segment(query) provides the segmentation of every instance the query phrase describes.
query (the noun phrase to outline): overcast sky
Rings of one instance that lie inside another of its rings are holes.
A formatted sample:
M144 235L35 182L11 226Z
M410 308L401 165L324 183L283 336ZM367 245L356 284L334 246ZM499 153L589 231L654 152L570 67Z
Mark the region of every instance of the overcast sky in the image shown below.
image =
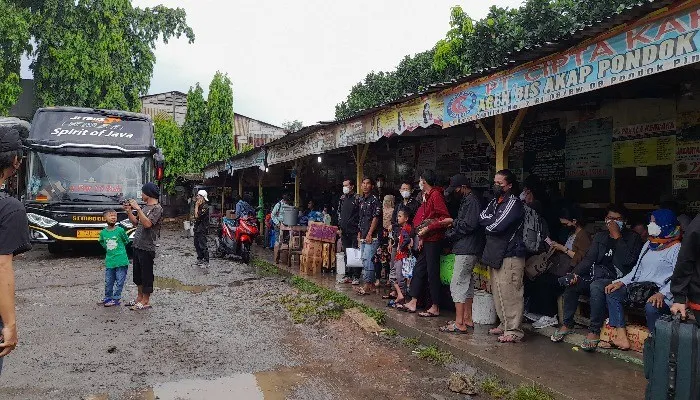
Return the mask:
M430 49L448 31L450 8L459 3L472 18L483 18L491 5L518 7L522 0L331 0L132 0L133 5L142 7L160 4L185 8L189 23L196 35L195 44L188 44L184 39L158 44L156 52L157 60L149 93L177 90L185 92L198 81L207 92L210 80L217 70L228 73L233 82L235 112L278 125L285 121L298 119L309 125L318 121L334 119L334 105L345 99L351 87L371 71L392 70L404 56ZM25 69L25 77L31 74Z

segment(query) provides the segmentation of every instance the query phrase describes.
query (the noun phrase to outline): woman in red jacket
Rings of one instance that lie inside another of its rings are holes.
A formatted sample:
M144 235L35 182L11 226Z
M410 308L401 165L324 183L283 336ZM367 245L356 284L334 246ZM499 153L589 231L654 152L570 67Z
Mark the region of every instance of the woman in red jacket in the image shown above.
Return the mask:
M413 221L419 238L418 245L420 253L417 258L409 291L412 300L401 307L396 308L411 313L416 312L418 298L424 291L427 285L429 288L432 305L427 311L418 314L422 317L435 317L440 315L439 300L441 284L440 279L440 256L446 229L452 222L444 200L443 189L435 186L436 180L435 171L426 169L421 175L419 185L424 197L423 202Z

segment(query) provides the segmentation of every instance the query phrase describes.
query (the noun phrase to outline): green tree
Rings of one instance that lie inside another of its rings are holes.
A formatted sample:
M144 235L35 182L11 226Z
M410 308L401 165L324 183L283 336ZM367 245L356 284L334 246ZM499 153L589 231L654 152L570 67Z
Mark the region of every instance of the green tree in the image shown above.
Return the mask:
M207 102L207 110L209 127L207 132L209 140L206 141L208 149L205 155L204 166L212 162L225 160L236 153L233 141L233 96L232 83L227 74L222 73L217 71L209 86L209 92Z
M298 131L304 127L303 122L298 120L293 120L295 121L287 121L282 124L282 127L286 133L293 133Z
M167 193L173 194L178 178L188 172L188 167L189 159L182 130L170 116L161 115L154 118L155 130L155 138L157 146L161 149L165 158L165 164L163 184Z
M187 172L198 172L204 167L207 139L207 134L209 127L206 102L203 95L203 90L198 82L194 87L189 89L187 97L187 110L185 120L182 129L184 146L187 156L188 161L186 165Z
M43 106L65 105L123 109L136 111L140 109L139 97L147 93L155 61L154 48L159 39L166 43L171 38L187 37L191 44L194 40L194 33L186 23L186 13L182 8L173 9L162 6L141 9L132 7L131 0L29 0L16 2L26 6L32 13L31 33L35 44L31 68L34 72L38 101Z
M467 74L471 71L471 67L466 57L466 49L474 30L474 22L463 10L460 6L456 6L451 9L450 20L450 28L447 33L445 39L438 41L435 47L433 61L433 67L439 72L451 77L456 77Z
M0 9L2 13L0 16L0 115L6 115L10 109L17 101L21 93L20 80L20 66L22 54L31 51L30 41L29 24L29 13L25 10L6 0L0 0Z

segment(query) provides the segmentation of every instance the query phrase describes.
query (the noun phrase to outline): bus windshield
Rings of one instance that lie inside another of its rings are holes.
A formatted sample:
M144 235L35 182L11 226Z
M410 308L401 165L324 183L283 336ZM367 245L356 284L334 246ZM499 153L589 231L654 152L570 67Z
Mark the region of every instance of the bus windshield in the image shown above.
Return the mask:
M151 157L116 158L112 157L82 157L32 152L29 161L27 195L28 201L51 202L105 202L118 203L131 198L140 199L141 187L151 174Z

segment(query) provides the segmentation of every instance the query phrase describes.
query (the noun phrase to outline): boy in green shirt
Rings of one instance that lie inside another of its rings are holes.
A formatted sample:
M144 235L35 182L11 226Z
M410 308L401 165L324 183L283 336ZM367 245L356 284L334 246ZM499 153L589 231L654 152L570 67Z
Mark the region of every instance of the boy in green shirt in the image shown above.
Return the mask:
M124 229L120 226L116 226L117 218L117 212L114 210L108 210L103 213L108 226L100 232L99 243L106 249L105 270L105 298L99 303L107 307L111 307L120 305L121 294L123 289L128 270L129 262L126 249L129 239Z

